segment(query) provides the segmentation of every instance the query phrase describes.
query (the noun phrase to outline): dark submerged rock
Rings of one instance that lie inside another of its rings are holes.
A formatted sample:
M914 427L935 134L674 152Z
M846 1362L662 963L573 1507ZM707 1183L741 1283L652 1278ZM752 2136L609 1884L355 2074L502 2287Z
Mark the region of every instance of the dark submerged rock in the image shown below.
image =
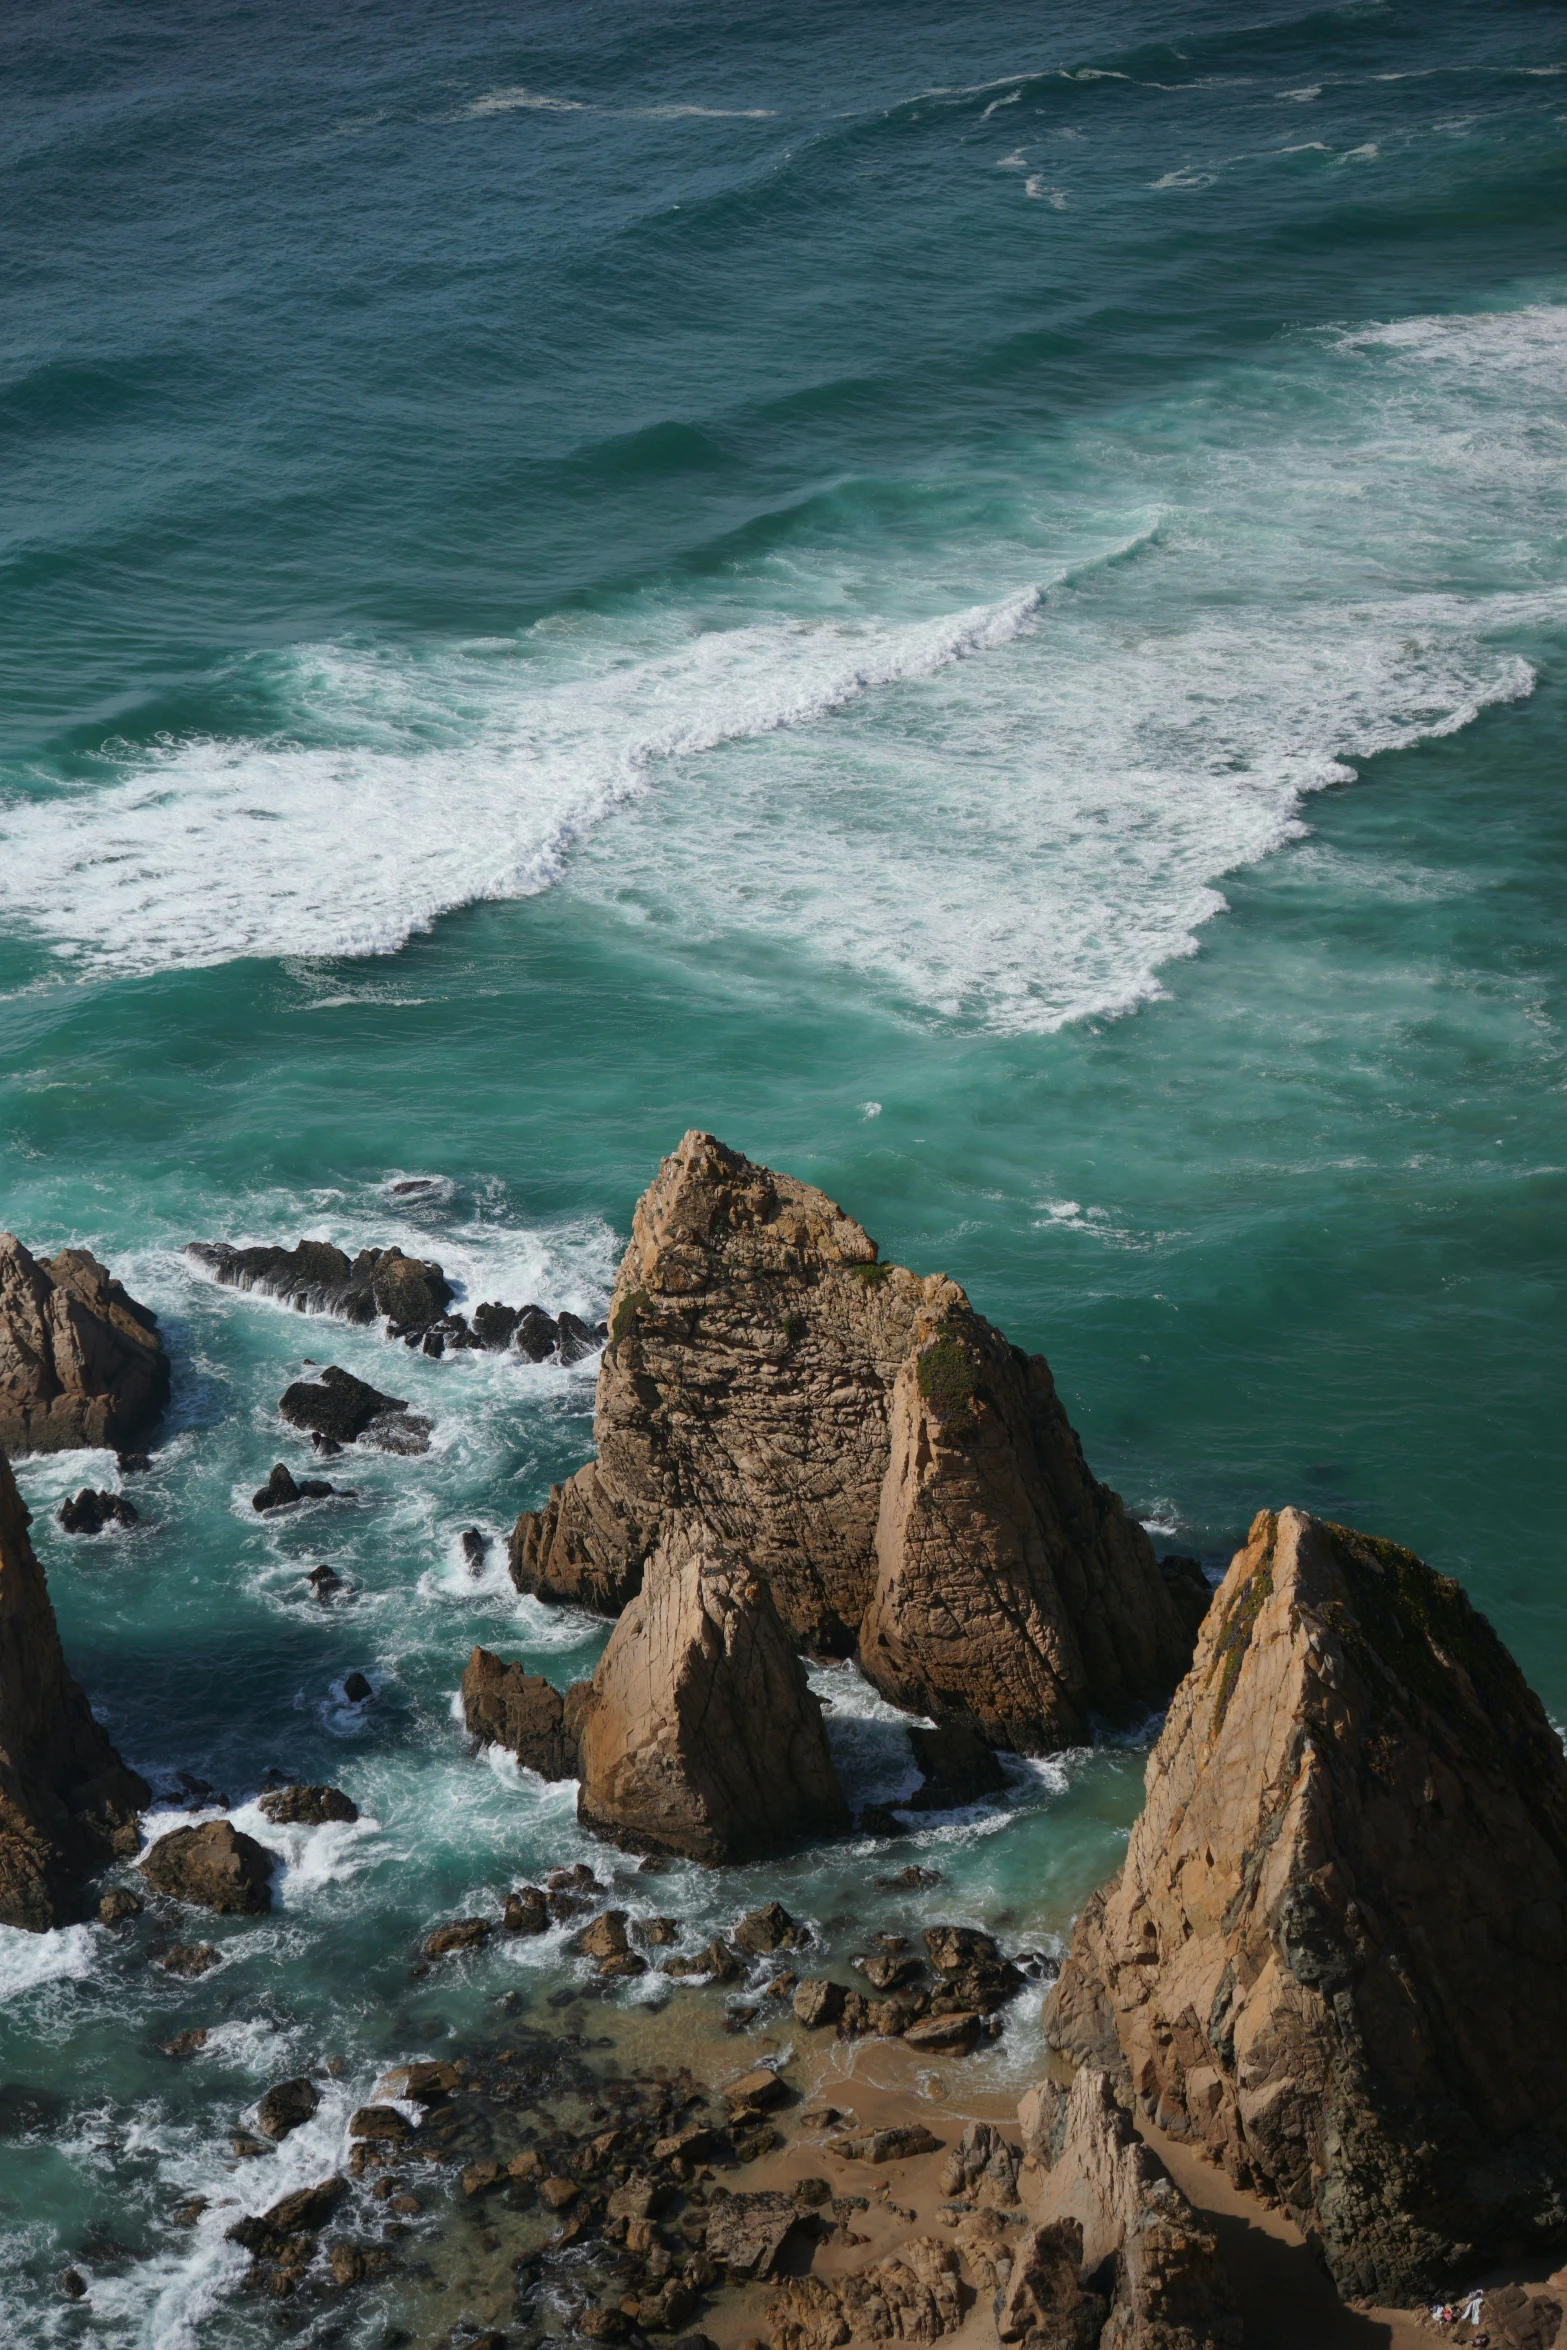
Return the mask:
M439 1263L407 1257L397 1246L363 1249L352 1259L329 1242L301 1241L291 1251L273 1245L237 1249L225 1243L191 1243L185 1251L221 1285L278 1298L301 1312L333 1315L366 1326L381 1317L404 1328L428 1326L443 1314L454 1295Z
M308 2078L301 2076L276 2085L263 2095L257 2108L257 2127L266 2138L277 2143L315 2115L319 2105L319 2093Z
M944 1810L964 1807L1006 1790L1006 1775L995 1752L968 1722L954 1721L938 1725L935 1729L913 1728L907 1733L915 1761L923 1774L921 1786L908 1801L909 1809Z
M429 1420L411 1412L406 1400L384 1394L335 1365L326 1367L318 1380L294 1382L285 1392L278 1407L282 1417L291 1424L318 1434L339 1446L365 1438L379 1449L409 1452L428 1451Z
M139 1514L131 1503L122 1496L108 1491L83 1488L75 1496L63 1499L57 1512L58 1522L65 1532L75 1535L95 1535L109 1525L129 1529L139 1523Z
M259 1808L267 1819L278 1825L297 1824L316 1826L329 1822L352 1823L359 1818L358 1808L347 1795L334 1786L294 1783L265 1792L259 1799Z
M327 1481L316 1479L296 1481L284 1463L277 1463L272 1470L266 1484L252 1496L252 1508L259 1513L292 1507L302 1501L334 1496L339 1490Z

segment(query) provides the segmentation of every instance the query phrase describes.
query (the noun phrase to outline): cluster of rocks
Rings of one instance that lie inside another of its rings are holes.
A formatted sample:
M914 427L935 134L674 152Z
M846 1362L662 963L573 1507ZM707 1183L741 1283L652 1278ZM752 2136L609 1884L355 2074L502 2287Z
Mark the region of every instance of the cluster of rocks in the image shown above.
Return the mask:
M137 1815L150 1798L148 1785L123 1764L66 1666L52 1605L28 1532L30 1521L6 1457L0 1451L0 1923L44 1932L79 1913L84 1878L115 1856L128 1856L138 1848Z
M0 1448L11 1454L130 1444L154 1422L168 1400L170 1371L153 1311L134 1300L89 1251L67 1248L51 1259L35 1259L17 1236L0 1232Z
M56 1514L58 1523L67 1534L92 1536L110 1526L128 1530L139 1523L139 1514L132 1503L122 1495L105 1489L94 1489L83 1487L75 1496L62 1499Z
M820 1190L751 1163L706 1133L688 1133L638 1204L613 1299L594 1422L598 1457L516 1526L511 1557L520 1588L616 1614L634 1598L670 1519L684 1517L745 1555L793 1644L824 1656L858 1654L877 1687L914 1710L971 1721L992 1743L1037 1753L1084 1735L1091 1711L1120 1712L1166 1694L1189 1660L1195 1624L1187 1579L1164 1576L1142 1529L1088 1472L1043 1360L1014 1350L972 1308L956 1283L881 1263L871 1238Z
M596 1459L516 1524L509 1559L519 1589L620 1616L578 1718L580 1817L626 1844L724 1862L844 1830L850 1819L799 1654L857 1655L871 1681L897 1703L965 1731L974 1744L1037 1754L1085 1736L1091 1713L1126 1714L1165 1694L1186 1665L1207 1586L1178 1561L1167 1574L1116 1496L1091 1478L1042 1358L1023 1356L977 1315L955 1283L882 1264L868 1235L821 1192L689 1133L640 1202L615 1291L595 1410Z
M492 1300L476 1306L470 1318L452 1309L453 1289L438 1261L410 1257L396 1246L362 1249L352 1258L329 1242L301 1241L292 1250L273 1245L238 1248L222 1242L189 1244L186 1253L221 1285L272 1297L304 1313L327 1314L364 1327L384 1318L389 1335L437 1360L450 1350L514 1351L533 1363L554 1357L567 1366L596 1351L607 1335L607 1325L589 1325L567 1311L554 1318L535 1302L514 1308Z
M335 1497L340 1490L325 1480L310 1478L296 1481L286 1464L279 1462L272 1468L266 1483L252 1495L252 1507L257 1513L266 1514L295 1507L303 1501Z
M1000 2342L1025 2350L1193 2350L1241 2350L1242 2326L1215 2238L1115 2101L1107 2075L1085 2064L1066 2093L1049 2082L1030 2094L1021 2108L1025 2162L1034 2179L1030 2197L1033 2225L1016 2246L995 2311Z

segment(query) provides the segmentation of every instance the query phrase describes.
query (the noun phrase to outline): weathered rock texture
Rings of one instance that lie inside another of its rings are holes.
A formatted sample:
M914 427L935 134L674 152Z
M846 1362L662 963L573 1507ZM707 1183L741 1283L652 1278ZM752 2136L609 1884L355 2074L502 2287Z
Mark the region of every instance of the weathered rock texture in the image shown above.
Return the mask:
M329 1313L356 1324L369 1325L384 1315L396 1330L427 1327L444 1313L453 1293L438 1262L407 1257L397 1246L361 1249L353 1259L329 1242L301 1241L290 1251L277 1246L234 1247L226 1243L191 1243L185 1251L222 1285L273 1297L304 1313Z
M875 1243L821 1191L750 1163L706 1134L689 1133L639 1203L615 1293L594 1418L599 1457L516 1524L511 1567L519 1588L613 1613L629 1602L668 1517L689 1512L745 1554L795 1644L826 1655L860 1650L865 1672L894 1699L974 1724L995 1743L1038 1752L1082 1736L1090 1708L1122 1713L1167 1693L1191 1655L1191 1631L1142 1531L1088 1471L1042 1359L1022 1356L975 1314L955 1282L878 1263Z
M44 1931L75 1914L82 1877L111 1857L117 1834L135 1850L134 1815L150 1798L146 1784L122 1764L106 1734L93 1719L86 1697L67 1671L43 1574L28 1536L29 1514L22 1503L8 1463L0 1453L0 1923Z
M848 1813L829 1754L820 1708L761 1577L697 1521L675 1516L666 1526L639 1595L622 1616L599 1663L581 1711L579 1816L637 1848L679 1852L706 1862L736 1861L847 1828Z
M264 1914L271 1909L272 1855L253 1839L221 1819L168 1832L153 1845L139 1864L152 1887L165 1895L224 1914Z
M549 1681L476 1646L464 1672L460 1690L466 1728L472 1737L508 1748L520 1763L550 1781L577 1777L579 1712L588 1692L584 1683L562 1695Z
M0 1233L0 1449L13 1453L54 1451L85 1446L123 1446L143 1432L162 1410L169 1394L169 1367L151 1310L139 1305L88 1251L69 1249L40 1261L11 1233Z
M1117 2105L1106 2073L1084 2065L1060 2105L1056 2128L1044 2150L1048 2166L1032 2200L1037 2227L1017 2248L1007 2292L998 2309L998 2332L1003 2343L1044 2345L1081 2340L1112 2350L1239 2350L1243 2333L1216 2240ZM1071 2302L1062 2252L1075 2247L1079 2230L1082 2279L1110 2298L1098 2326L1092 2310Z
M1567 2005L1560 1994L1567 1935L1567 1769L1560 1743L1507 1651L1459 1588L1398 1547L1289 1510L1259 1515L1222 1585L1147 1771L1147 1801L1120 1876L1089 1903L1046 2011L1047 2035L1060 2050L1113 2067L1161 2126L1194 2141L1241 2185L1281 2201L1320 2249L1341 2291L1400 2301L1567 2231Z

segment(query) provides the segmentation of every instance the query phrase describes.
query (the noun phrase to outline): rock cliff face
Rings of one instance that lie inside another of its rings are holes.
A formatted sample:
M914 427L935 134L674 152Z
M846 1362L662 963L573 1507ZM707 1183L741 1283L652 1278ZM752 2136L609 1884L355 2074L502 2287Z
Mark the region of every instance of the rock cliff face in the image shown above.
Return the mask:
M578 1720L588 1685L579 1683L563 1695L550 1682L475 1645L463 1676L460 1692L467 1732L484 1743L503 1745L524 1765L550 1781L578 1776Z
M0 1923L44 1931L74 1915L81 1879L116 1850L116 1830L125 1848L135 1850L135 1813L150 1799L147 1785L123 1766L66 1667L44 1577L28 1537L29 1518L4 1455L0 1453Z
M822 1715L764 1581L697 1520L674 1516L666 1525L639 1592L615 1628L578 1714L582 1821L638 1849L678 1852L708 1863L742 1860L847 1828L849 1815L829 1756Z
M956 1283L881 1264L869 1236L817 1189L752 1164L704 1133L689 1133L639 1203L613 1301L594 1421L599 1457L518 1522L511 1548L519 1588L615 1614L631 1600L667 1519L686 1512L745 1554L796 1645L831 1656L859 1650L866 1673L897 1700L975 1723L998 1743L1039 1752L1081 1735L1090 1707L1123 1712L1165 1694L1190 1658L1191 1627L1141 1531L1089 1473L1042 1359L1022 1357L974 1313Z
M1084 2065L1067 2095L1055 2094L1055 2127L1047 2140L1030 2148L1033 2164L1046 2170L1031 2199L1036 2228L1017 2248L1008 2289L997 2308L1000 2341L1043 2350L1059 2340L1117 2350L1239 2350L1243 2332L1215 2239L1116 2104L1107 2075ZM1069 2248L1078 2255L1083 2280L1091 2278L1097 2309L1084 2293L1074 2304Z
M168 1399L169 1368L151 1311L137 1303L87 1250L63 1250L52 1259L37 1260L14 1235L0 1232L0 1447L13 1453L128 1444L151 1424Z
M1282 2202L1321 2251L1342 2292L1404 2301L1517 2250L1567 2234L1567 2006L1560 1995L1567 1934L1567 1769L1560 1743L1510 1656L1458 1587L1398 1547L1289 1510L1259 1515L1217 1596L1147 1772L1147 1799L1120 1876L1089 1903L1046 2011L1047 2036L1062 2052L1111 2067L1162 2127L1194 2141L1240 2184Z
M893 1701L941 1719L966 1718L993 1744L1025 1753L1076 1742L1087 1733L1089 1707L1119 1710L1170 1685L1189 1655L1190 1637L1142 1532L1089 1473L1044 1361L1013 1348L950 1285L916 1317L913 1348L897 1375L891 1397L890 1458L881 1493L875 1540L876 1581L859 1636L863 1669Z

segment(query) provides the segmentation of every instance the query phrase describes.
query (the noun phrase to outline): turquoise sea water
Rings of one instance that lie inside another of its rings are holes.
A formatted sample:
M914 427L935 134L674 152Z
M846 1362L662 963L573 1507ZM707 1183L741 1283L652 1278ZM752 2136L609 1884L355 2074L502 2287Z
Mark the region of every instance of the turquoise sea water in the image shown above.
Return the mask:
M1159 1536L1221 1567L1256 1507L1293 1500L1401 1539L1466 1582L1560 1719L1567 1697L1557 1478L1564 1360L1563 742L1567 41L1545 6L986 6L251 9L99 2L8 21L0 399L0 1219L40 1250L86 1242L164 1316L176 1398L133 1536L71 1541L51 1518L64 1491L118 1480L111 1455L19 1463L71 1660L125 1753L169 1798L185 1770L247 1808L269 1766L347 1786L364 1825L293 1835L271 1923L215 1927L223 1970L182 1986L96 1926L0 1938L0 2300L12 2339L158 2345L327 2338L236 2298L224 2207L183 2231L168 2216L191 2190L260 2207L325 2169L380 2063L452 2044L499 1993L570 1976L558 1939L411 1981L424 1930L587 1847L570 1800L470 1756L450 1701L475 1638L564 1680L589 1667L604 1634L463 1567L461 1528L503 1529L589 1452L593 1369L422 1358L203 1284L179 1253L187 1239L402 1241L484 1296L602 1311L637 1193L688 1125L826 1186L899 1261L952 1273L1015 1340L1047 1352L1093 1463ZM859 1926L959 1913L1044 1947L1114 1862L1139 1798L1140 1751L1113 1748L1020 1772L1011 1807L749 1873L660 1878L657 1905L715 1925L775 1890L847 1952ZM433 1414L432 1454L342 1463L357 1498L263 1523L248 1497L277 1457L303 1465L274 1405L306 1356L343 1363ZM332 2052L347 2066L316 2122L263 2162L233 2165L227 2138L262 2087ZM850 1674L824 1674L843 1771L861 1797L897 1786L902 1732ZM919 1902L865 1892L867 1876L917 1855L947 1879ZM1024 2080L1036 2046L1020 2009L984 2078ZM399 2319L395 2292L333 2320L368 2345ZM353 1592L323 1611L302 1578L324 1559ZM446 1179L416 1214L388 1186L410 1172ZM156 2044L191 2023L212 2037L184 2064Z

